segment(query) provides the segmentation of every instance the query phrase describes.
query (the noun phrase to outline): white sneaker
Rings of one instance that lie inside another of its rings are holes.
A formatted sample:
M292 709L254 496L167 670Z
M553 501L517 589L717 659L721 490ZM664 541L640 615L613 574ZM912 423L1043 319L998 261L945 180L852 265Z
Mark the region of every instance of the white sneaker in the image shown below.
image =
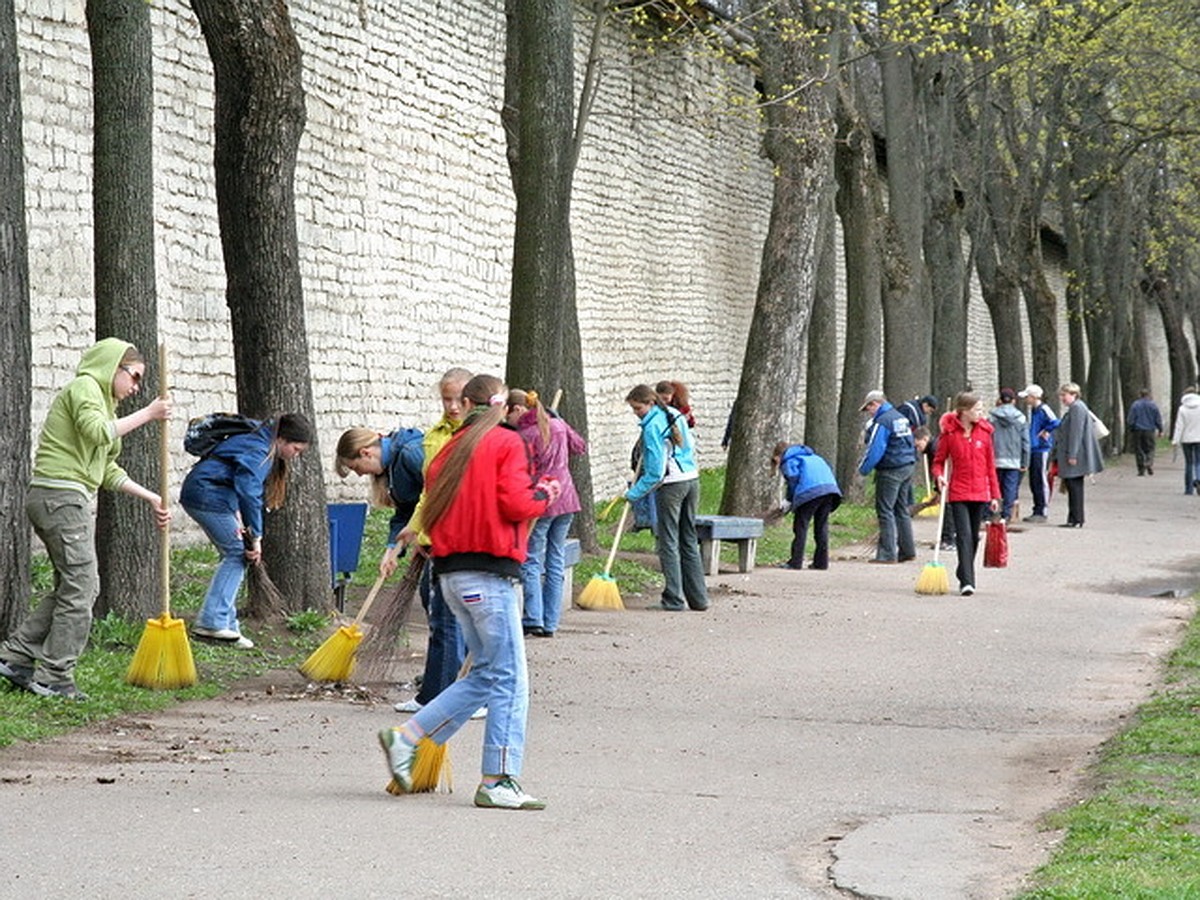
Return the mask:
M471 715L470 720L479 720L485 718L487 715L487 707L483 706L478 709Z
M236 640L232 642L232 645L240 649L253 649L255 645L253 641L239 634Z
M388 728L378 732L378 738L385 755L389 772L392 776L400 793L410 793L412 789L412 766L416 748L404 740L396 728Z
M393 707L394 710L401 713L416 713L423 707L423 703L418 702L414 696L408 700L396 703Z
M194 636L212 640L233 642L238 641L241 637L239 632L228 629L211 629L196 625L193 625L191 632Z
M973 585L967 584L961 588L960 593L963 596L970 596L975 593L975 589Z
M512 777L504 777L491 787L480 784L474 798L474 805L478 807L521 810L540 810L545 808L545 802L526 794Z

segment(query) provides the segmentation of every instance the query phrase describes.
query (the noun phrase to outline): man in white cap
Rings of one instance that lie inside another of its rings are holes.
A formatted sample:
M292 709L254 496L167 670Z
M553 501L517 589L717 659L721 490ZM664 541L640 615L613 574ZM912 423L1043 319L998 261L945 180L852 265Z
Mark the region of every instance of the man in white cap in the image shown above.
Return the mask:
M1050 434L1059 427L1060 421L1043 401L1044 390L1035 382L1017 393L1023 399L1028 410L1030 441L1030 452L1028 474L1033 500L1032 513L1024 518L1025 523L1046 523L1046 512L1050 494L1047 472L1047 463L1051 445Z
M875 563L896 563L914 559L916 554L910 511L911 497L911 482L916 456L914 440L908 419L888 402L883 391L876 390L868 392L859 411L870 413L872 417L865 437L866 448L858 470L863 476L875 471L875 503L879 532Z

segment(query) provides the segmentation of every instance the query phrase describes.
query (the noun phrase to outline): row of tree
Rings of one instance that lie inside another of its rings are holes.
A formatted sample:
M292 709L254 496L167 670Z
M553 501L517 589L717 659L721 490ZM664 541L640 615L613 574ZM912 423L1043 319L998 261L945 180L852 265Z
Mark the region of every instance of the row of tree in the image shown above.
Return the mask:
M1173 395L1194 380L1195 240L1197 45L1200 25L1186 0L909 3L789 0L594 0L585 10L592 36L581 97L575 98L576 3L571 0L505 0L507 44L503 115L516 208L511 294L509 381L565 390L564 413L586 434L587 416L570 225L571 184L603 63L598 48L603 27L623 27L650 52L702 53L754 70L763 151L776 172L772 205L739 392L723 512L753 515L770 506L777 484L767 465L774 440L791 432L798 386L807 383L806 441L836 459L839 479L849 485L859 450L857 404L879 379L892 397L952 393L967 383L967 299L971 280L977 278L995 333L999 383L1082 381L1093 409L1115 422L1129 393L1149 383L1145 315L1157 310L1168 338ZM251 416L288 408L313 416L292 184L305 113L300 49L284 3L271 0L191 0L212 61L216 101L214 169L240 407ZM87 0L95 95L96 332L121 335L146 348L156 345L152 181L153 98L149 8L142 0ZM28 470L30 336L19 78L13 1L0 0L0 347L12 362L0 372L4 478L0 478L0 564L9 575L0 591L0 631L8 631L27 601L29 539L21 507ZM312 466L266 530L271 575L294 606L324 605L329 594L323 480ZM104 506L100 533L115 528L129 539L104 547L102 606L140 614L158 591L146 581L155 542L149 517L133 503ZM130 441L125 457L134 478L154 484L151 437ZM1069 276L1065 299L1051 289L1043 254L1048 240L1061 245ZM839 252L846 270L846 297L836 297L834 274ZM838 309L845 308L844 353L835 355ZM1070 347L1070 372L1060 373L1058 348L1064 336ZM1067 304L1068 334L1059 334L1059 302ZM577 481L590 502L589 473L580 468ZM594 545L591 517L583 516L583 539ZM744 114L747 106L730 104L713 115Z

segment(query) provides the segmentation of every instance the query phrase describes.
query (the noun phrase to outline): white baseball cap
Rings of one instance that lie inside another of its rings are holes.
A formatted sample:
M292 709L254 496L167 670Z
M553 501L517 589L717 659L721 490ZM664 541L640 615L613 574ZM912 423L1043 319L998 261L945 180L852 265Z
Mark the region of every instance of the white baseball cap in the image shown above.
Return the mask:
M1023 390L1018 392L1018 397L1025 397L1030 396L1041 399L1044 394L1042 387L1036 384L1030 384Z

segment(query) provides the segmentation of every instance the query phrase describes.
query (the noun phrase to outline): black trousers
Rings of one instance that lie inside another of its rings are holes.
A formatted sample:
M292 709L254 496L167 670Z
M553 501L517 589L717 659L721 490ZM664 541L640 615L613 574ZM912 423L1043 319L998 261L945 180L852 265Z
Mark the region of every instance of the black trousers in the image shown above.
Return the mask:
M1067 523L1082 526L1084 522L1084 476L1075 477L1062 479L1066 487L1068 502L1068 514Z
M835 495L829 494L807 501L795 509L793 515L793 529L794 535L789 563L792 568L801 568L803 559L809 525L813 523L815 546L810 569L828 569L829 556L829 515L836 507L839 498Z
M1142 474L1146 471L1152 469L1154 463L1156 440L1157 435L1155 431L1149 430L1136 430L1132 431L1132 441L1134 448L1138 473Z
M951 516L955 529L955 539L958 561L956 572L960 588L966 585L975 586L975 559L978 551L979 537L984 511L989 504L985 501L953 501L948 503L947 513Z

